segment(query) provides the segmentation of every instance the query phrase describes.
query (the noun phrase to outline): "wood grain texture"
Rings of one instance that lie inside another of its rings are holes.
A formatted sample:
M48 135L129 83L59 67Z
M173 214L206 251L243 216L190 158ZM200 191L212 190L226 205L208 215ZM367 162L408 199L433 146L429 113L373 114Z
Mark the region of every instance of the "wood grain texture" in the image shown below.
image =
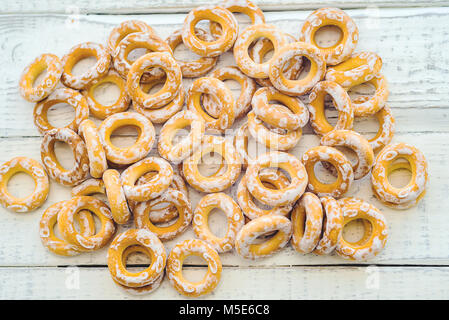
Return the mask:
M141 13L180 12L187 12L194 7L202 5L219 4L221 1L193 0L154 0L150 1L140 0L113 1L105 0L90 1L88 0L80 0L76 1L64 0L60 1L56 0L7 0L8 4L3 8L3 12L8 13L77 13L85 14L96 13L118 14ZM322 7L330 6L344 8L366 8L369 10L375 10L379 7L426 7L433 6L437 7L449 5L449 1L441 0L424 1L422 0L402 0L398 1L384 0L372 0L368 2L359 0L329 0L325 1L307 0L254 0L263 11L280 10L284 11L304 9L316 9Z

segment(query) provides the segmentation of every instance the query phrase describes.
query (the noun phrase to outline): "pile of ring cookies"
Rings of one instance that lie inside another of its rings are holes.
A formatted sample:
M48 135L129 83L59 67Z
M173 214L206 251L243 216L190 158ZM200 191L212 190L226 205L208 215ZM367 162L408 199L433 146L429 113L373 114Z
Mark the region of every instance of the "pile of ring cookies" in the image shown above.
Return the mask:
M370 176L374 194L385 205L399 210L415 206L425 193L427 178L427 162L419 150L407 143L391 143L394 132L394 118L387 103L388 93L387 81L381 72L382 59L373 52L355 52L359 34L354 21L339 8L322 8L311 13L304 22L298 39L265 22L264 13L249 0L231 0L216 6L199 7L189 12L182 28L163 41L148 24L138 20L125 21L111 31L106 45L88 42L74 46L61 60L53 54L44 54L36 58L24 71L20 81L20 93L27 101L35 102L34 121L42 136L41 163L25 157L14 158L0 166L0 202L4 207L17 212L30 212L45 203L49 189L49 177L58 183L72 188L72 198L51 205L43 214L39 227L42 243L53 253L70 256L99 249L109 244L108 265L113 281L132 294L146 294L158 288L166 274L174 289L187 296L199 296L212 292L219 282L222 270L220 254L234 250L242 258L255 259L271 255L289 244L300 253L329 254L335 251L341 257L352 260L369 260L384 249L387 239L387 223L380 210L364 200L344 196L354 181ZM35 192L24 198L13 197L6 189L8 181L16 172L25 172L35 179ZM75 109L75 119L64 128L51 127L47 117L48 109L59 103L67 103ZM202 281L190 282L182 274L184 260L192 255L202 257L209 265ZM312 147L299 158L287 152L301 142L302 128L309 123L320 139L319 146ZM369 140L353 130L354 117L376 116L380 125L376 135ZM95 99L94 90L104 83L112 83L120 88L120 95L113 105L105 106ZM118 129L127 126L138 127L137 139L131 146L119 147L112 143L111 136ZM331 47L320 47L316 41L316 31L327 26L336 26L341 32L341 38ZM209 230L209 214L215 209L221 209L227 217L226 235L218 237ZM70 145L76 165L69 170L61 165L54 151L57 141ZM346 241L342 235L344 226L355 220L363 220L364 236L356 242ZM127 258L134 253L146 254L151 260L149 267L136 273L127 269ZM222 158L217 170L209 176L199 170L203 157L216 153ZM413 175L405 187L393 187L387 177L397 169L406 169ZM191 224L196 239L180 241L167 253L163 243L184 233ZM193 61L179 61L172 53L181 42L200 59ZM374 94L350 98L349 89L362 84L369 84L375 88ZM72 69L79 61L94 56L97 63L80 75L73 74ZM323 183L314 172L318 162L336 178L333 183ZM248 142L251 137L269 150L253 158L248 151ZM215 67L220 56L227 51L232 51L237 66ZM330 124L324 113L330 97L338 115L336 125ZM233 13L247 14L253 23L241 31ZM187 185L204 195L193 211ZM236 100L225 80L238 81L242 92ZM351 149L358 158L354 165L342 151L342 147ZM129 57L131 51L143 48L149 52L131 61ZM115 236L116 226L132 222L135 226ZM187 127L189 133L175 144L174 137ZM237 120L242 123L230 140L228 134ZM235 183L238 189L235 199L226 193ZM182 78L193 78L191 86L185 91ZM97 193L106 195L108 204L94 197ZM35 86L35 79L45 70L45 78ZM147 156L156 144L159 156ZM209 20L209 28L200 28L197 23ZM158 136L154 124L161 124ZM96 228L95 215L102 226ZM98 126L89 116L101 121Z

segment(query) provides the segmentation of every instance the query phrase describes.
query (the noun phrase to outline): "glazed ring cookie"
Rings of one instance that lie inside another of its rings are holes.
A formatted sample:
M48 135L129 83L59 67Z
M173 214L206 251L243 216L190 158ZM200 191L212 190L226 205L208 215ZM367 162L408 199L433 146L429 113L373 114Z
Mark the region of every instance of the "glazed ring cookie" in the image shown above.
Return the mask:
M309 15L303 25L301 31L300 41L308 43L318 48L326 61L327 64L332 65L338 64L348 59L354 51L358 41L358 29L355 23L344 11L337 8L321 8ZM327 26L334 26L340 29L342 35L337 43L330 47L320 47L317 43L315 39L316 32L320 29Z
M218 56L232 48L237 38L238 32L238 24L231 12L220 6L201 6L190 11L185 18L182 33L182 39L185 45L195 53L203 57L213 57ZM195 32L195 25L202 20L208 20L219 24L223 31L220 37L213 41L204 41L197 36Z
M114 114L105 119L100 125L98 131L108 160L116 164L122 164L124 165L133 163L145 157L150 151L155 140L155 130L150 120L140 114L131 112L124 112ZM111 141L111 136L114 131L125 126L133 126L138 127L139 134L136 142L131 147L120 148L113 145Z
M155 198L161 195L169 186L172 182L173 178L173 169L169 162L161 158L155 157L148 157L135 163L122 172L121 177L124 191L126 195L127 199L135 201L147 201ZM135 184L139 178L149 172L157 172L148 183L136 185Z
M143 115L147 118L153 123L163 123L170 119L173 115L180 111L183 107L185 99L185 91L181 86L179 92L173 100L163 107L152 109L147 108L143 107L138 104L134 104L134 110ZM142 84L143 92L148 92L155 86L160 83L164 83L165 79L157 79L149 83Z
M177 62L181 69L182 75L185 78L192 78L199 77L204 75L208 72L213 69L216 64L218 60L218 56L214 57L201 57L194 61L183 61L176 59ZM166 40L167 44L169 45L173 52L175 52L176 47L182 43L182 29L178 29L169 36ZM201 40L208 41L213 41L214 39L208 32L201 28L195 27L195 33Z
M59 213L67 201L61 201L52 205L46 209L41 218L39 226L39 233L42 243L47 249L56 254L66 256L74 256L80 254L80 248L74 245L68 243L64 240L57 237L54 232L54 228L57 223ZM91 214L86 211L80 211L75 217L79 226L81 235L87 237L95 234L95 222Z
M351 163L342 152L332 147L324 146L317 146L308 150L303 154L302 161L307 171L308 177L308 189L321 197L324 196L329 196L338 198L348 191L354 179L354 175ZM335 167L337 174L337 178L335 182L331 183L323 183L315 176L315 164L322 161L326 162Z
M113 279L120 284L127 287L141 287L152 284L163 274L166 263L166 254L164 246L157 236L148 230L144 229L130 229L116 236L112 242L108 251L108 267ZM126 269L126 261L127 257L131 252L124 256L124 252L131 247L138 247L145 251L150 256L151 262L149 266L143 270L136 272L131 272Z
M363 83L367 84L371 84L375 89L374 93L367 101L366 99L353 101L354 113L355 116L364 116L371 115L376 113L383 108L387 100L389 95L388 84L386 79L383 75L379 74L372 78L372 79ZM348 90L352 88L349 86Z
M167 261L167 266L166 270L167 276L170 282L178 292L186 296L192 297L196 297L207 294L214 290L220 281L222 268L221 260L218 254L210 245L203 241L198 239L191 239L189 240L185 240L174 246L169 255ZM194 255L202 258L207 262L208 266L207 272L203 279L197 282L192 282L184 278L182 271L184 260L188 257Z
M127 89L129 94L134 102L145 108L159 108L165 106L177 96L182 88L181 82L182 80L182 75L181 70L171 54L166 52L152 52L139 57L132 65L127 77ZM166 75L166 80L164 86L158 91L152 94L144 92L140 84L142 75L151 68L162 68Z
M285 246L291 238L292 232L292 224L289 219L283 216L275 215L266 215L250 221L241 229L237 235L235 244L236 252L245 259L255 259L270 256ZM268 234L272 232L277 232L268 240L262 243L254 243L258 237Z
M115 227L112 218L111 213L107 205L103 202L91 196L82 196L78 197L75 197L65 203L58 215L58 229L60 233L67 242L82 248L83 251L91 251L99 249L105 246L112 237L115 231ZM84 236L77 231L75 227L75 217L81 210L86 210L97 216L101 223L101 227L100 231L93 235L89 236Z
M112 217L114 221L118 224L124 224L128 222L131 217L131 213L129 209L127 201L120 177L120 175L118 171L114 169L109 169L104 172L103 176L103 180L105 191L107 196Z
M293 227L292 241L292 245L296 251L304 254L312 252L317 245L321 237L323 216L323 210L320 199L315 194L308 192L306 192L295 206L291 214L291 219Z
M309 44L302 42L295 42L286 45L276 52L270 60L268 75L273 86L284 94L296 96L302 95L310 91L318 82L324 78L326 71L326 63L324 59L317 48ZM310 70L304 78L291 80L283 73L288 63L296 57L306 57L310 62Z
M189 89L188 94L187 106L189 110L191 110L199 114L206 122L206 129L221 132L231 127L234 122L236 111L234 98L232 93L228 87L220 80L212 77L203 77L195 80ZM214 99L220 103L220 112L217 118L211 117L208 113L204 111L201 105L201 96L205 94L212 95Z
M205 129L205 121L195 113L188 110L184 110L179 112L166 122L160 131L158 145L158 153L164 158L174 163L179 163L196 151L201 144ZM177 143L173 145L173 139L180 130L182 130L190 125L190 132Z
M239 183L237 191L237 201L246 217L252 220L262 216L272 214L286 216L289 214L293 207L291 204L283 206L272 207L271 209L263 209L257 206L247 188L246 180L246 176L244 175ZM289 183L290 183L286 175L281 170L266 169L259 172L259 178L264 185L272 186L275 189L280 189L288 187Z
M19 82L19 91L23 98L30 102L37 102L45 98L53 92L56 87L63 72L63 68L60 60L56 55L50 54L42 54L36 58L24 69ZM39 75L46 70L46 75L38 85L34 87L34 84Z
M108 38L108 49L111 54L114 54L116 48L119 44L127 35L138 32L143 32L153 34L155 34L154 30L148 25L145 22L137 20L128 20L121 23L116 27L112 30Z
M129 71L134 61L130 61L128 57L131 52L136 49L145 49L149 52L166 52L173 55L173 51L167 43L159 37L149 33L140 32L138 33L133 33L126 36L118 45L113 55L113 62L115 70L124 78L126 79ZM164 72L159 69L155 69L148 72L142 73L141 82L146 82L151 81L152 78L160 78L164 77Z
M314 87L309 96L309 101L310 123L315 133L319 135L324 135L332 130L345 129L349 130L353 127L354 111L353 105L349 96L345 90L339 85L330 81L321 81ZM328 93L331 96L334 106L338 112L338 119L336 125L333 127L326 118L325 113L325 98Z
M387 146L380 151L376 158L374 168L373 166L371 180L373 189L377 198L383 202L401 205L411 203L421 196L425 190L428 177L427 161L423 153L415 147L404 143L395 143ZM393 169L398 169L398 167L394 168L394 162L398 159L403 159L408 161L412 176L409 183L406 186L399 188L392 186L388 180L389 175Z
M90 42L85 42L71 48L68 54L65 55L62 60L63 70L61 81L65 86L75 89L85 89L89 84L107 74L111 61L111 57L106 48L101 44ZM73 67L80 61L89 57L95 57L97 61L96 61L95 65L90 68L81 75L77 76L73 75L72 72Z
M185 231L192 221L193 216L192 211L191 204L188 198L184 193L169 187L161 196L147 202L139 202L136 206L134 212L135 223L138 229L146 228L156 234L161 241L171 240ZM159 226L154 224L149 218L149 214L153 208L158 206L163 203L169 203L176 207L178 214L178 219L174 223L167 226Z
M267 61L262 63L257 63L250 58L248 51L249 48L254 41L260 38L267 38L272 42L275 54L290 41L285 34L276 26L269 24L258 24L256 25L252 25L244 29L237 39L237 40L234 46L234 57L238 66L243 73L253 78L267 78L268 76L270 64L273 58L271 58Z
M90 173L93 178L101 178L105 170L107 170L108 166L104 149L102 145L100 137L98 133L97 128L93 121L89 119L85 119L80 125L79 132L81 137L84 139L88 155L89 161Z
M248 0L226 0L221 2L220 6L226 9L232 13L242 13L246 15L250 18L253 25L261 24L265 24L265 19L263 11L254 3ZM210 28L211 34L217 39L222 33L219 23L210 22Z
M248 120L248 128L252 136L260 143L264 145L273 150L277 150L286 151L296 146L300 139L302 135L302 129L300 128L291 131L281 132L277 130L271 130L265 126L263 122L257 117L255 115L253 111L252 111L247 114ZM280 131L286 131L281 129Z
M234 247L235 239L237 234L244 224L244 217L238 204L229 196L223 193L214 193L204 196L198 203L194 213L193 222L193 230L197 238L203 240L213 247L218 253L223 253L232 250ZM223 210L226 216L227 220L226 234L222 237L217 237L210 231L208 222L209 214L216 208Z
M290 130L297 130L297 129L305 126L309 120L309 116L308 109L300 99L283 94L272 87L265 87L257 90L254 94L251 102L254 112L259 119L275 127ZM276 105L270 104L270 101L278 101L287 108L275 108Z
M198 150L194 152L191 156L184 160L183 165L183 173L186 180L192 187L201 192L206 192L210 193L223 191L233 185L240 175L241 169L241 162L238 154L232 144L224 138L217 136L205 135L202 144ZM219 154L223 158L226 165L226 171L210 176L203 176L198 169L198 165L204 155L213 152Z
M94 81L85 88L82 92L87 101L89 108L90 113L95 117L102 120L113 114L126 111L129 107L131 100L126 91L126 82L118 73L113 70L109 70L109 72L104 76ZM108 83L116 85L119 89L120 93L118 98L113 104L109 105L104 105L98 101L95 97L95 93L96 89L103 85Z
M353 55L348 59L335 66L328 68L325 79L329 81L335 82L345 88L352 87L370 80L379 73L382 66L382 59L377 54L370 52L360 52Z
M368 222L365 226L365 230L364 241L355 244L347 241L342 237L340 239L336 248L336 251L339 256L346 259L358 261L372 259L382 251L386 244L388 233L385 217L376 207L362 200L354 198L346 198L338 200L343 212L343 226L354 220L361 219Z
M49 190L49 182L47 174L41 164L34 159L23 157L16 157L4 163L0 167L0 204L7 209L17 212L29 212L41 206L47 198ZM30 195L22 198L18 198L10 194L7 188L10 178L20 172L26 173L32 177L35 185L34 190Z
M78 185L72 188L71 192L71 196L73 197L80 196L89 196L95 194L106 194L104 183L102 179L95 179L91 178L93 179L88 179L84 181Z
M254 197L265 204L272 206L283 206L288 204L292 204L299 199L304 192L307 185L307 173L305 168L301 161L294 156L285 152L272 151L257 157L253 163L249 164L246 173L247 188ZM271 167L285 170L290 177L290 182L287 187L276 190L264 186L259 176L262 169Z
M71 130L66 128L60 128L47 131L42 141L41 148L41 159L50 177L59 183L68 186L72 186L81 182L87 178L89 171L89 161L86 146L81 137ZM75 164L71 170L67 170L61 165L56 156L55 151L55 144L57 140L68 144L72 150Z
M339 203L332 197L324 196L321 200L324 215L323 224L323 231L320 239L318 243L313 252L314 253L320 255L326 255L331 253L336 247L338 243L341 238L343 229L343 212L341 208Z
M235 103L235 118L238 118L243 115L247 113L251 108L251 104L252 98L256 90L256 82L251 78L242 73L237 67L233 66L229 66L225 67L222 67L214 70L209 76L216 78L222 81L233 80L239 83L241 87L240 94ZM209 96L205 95L203 98L203 104L206 110L210 110L205 106L212 103ZM213 113L212 116L216 116Z
M353 167L354 179L357 180L362 178L367 175L370 171L373 165L374 161L374 153L368 141L362 136L358 133L354 131L350 130L332 130L321 138L320 145L333 147L337 146L342 147L346 147L354 151L357 156L358 161Z
M37 127L39 132L43 134L48 131L55 128L55 127L50 124L48 118L48 111L51 107L60 103L66 103L74 109L75 113L75 119L70 124L65 127L77 132L80 123L89 117L89 108L86 99L78 91L67 88L58 88L44 100L36 104L33 112L34 122Z

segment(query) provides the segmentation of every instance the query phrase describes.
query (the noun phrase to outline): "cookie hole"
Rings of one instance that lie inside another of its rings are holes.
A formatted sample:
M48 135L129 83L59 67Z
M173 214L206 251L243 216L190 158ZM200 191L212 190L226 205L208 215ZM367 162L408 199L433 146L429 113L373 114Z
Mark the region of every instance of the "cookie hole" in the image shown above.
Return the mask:
M343 34L340 28L336 26L332 25L327 25L329 26L324 26L320 28L316 31L314 36L314 40L316 44L319 48L328 48L333 47L338 44L341 40L343 36Z
M369 83L370 82L366 82L361 84L360 84L350 88L347 92L351 99L352 100L357 103L358 102L360 103L372 96L373 96L376 90L373 84Z
M58 103L51 106L47 111L47 116L48 122L52 127L60 128L68 126L75 118L75 111L73 107L66 103Z
M47 68L44 69L44 70L37 75L32 84L33 88L35 88L43 83L43 81L47 75Z
M134 273L136 273L144 270L148 268L148 267L151 263L151 258L147 252L142 248L138 246L132 246L125 249L133 251L127 256L126 261L124 261L124 265L126 266L127 271Z
M205 112L211 117L215 119L218 119L220 112L221 107L220 104L214 96L209 94L202 94L200 98L201 105L204 112Z
M75 161L74 156L72 150L68 144L64 142L60 141L56 141L54 146L54 150L56 157L57 160L62 167L67 170L72 170L75 165Z
M267 51L262 55L257 54L254 58L253 60L255 63L262 64L267 62L273 57L274 53L273 44L271 40L267 38L257 38L251 43L248 49L248 54L250 57L254 56L250 53L257 51L260 52L261 49L268 41L271 45L271 49Z
M83 75L86 71L92 68L97 62L97 58L93 56L89 56L76 62L71 71L71 74L76 77Z
M274 237L280 231L274 230L276 231L269 231L265 233L260 235L255 239L253 240L252 244L256 244L255 245L264 243L268 241Z
M410 169L410 164L407 159L402 158L398 158L390 164L388 175L388 180L391 185L396 188L402 188L406 186L410 183L412 176Z
M247 151L248 154L251 159L255 159L259 156L269 152L269 148L263 144L259 143L256 139L255 140L251 134L248 134L248 138Z
M352 130L357 132L361 134L368 140L372 139L376 136L379 129L379 123L374 116L366 116L362 117L355 117L354 120L353 124L353 128Z
M325 161L322 161L327 163L326 164L325 166L323 166L322 162L318 162L315 163L314 168L314 172L316 177L318 181L324 184L332 184L336 182L337 178L330 173L329 171L334 170L336 171L335 167L330 163ZM334 169L329 169L328 171L325 167L334 167Z
M184 138L188 136L191 131L191 126L189 125L185 127L177 130L176 130L175 134L172 138L171 141L172 145L175 145L181 142Z
M8 193L15 197L20 198L24 198L31 194L34 190L35 186L35 182L33 178L29 175L23 172L18 172L12 176L9 180L7 186Z
M129 62L133 62L135 61L142 56L150 52L148 49L144 48L135 48L129 52L126 58Z
M206 275L208 269L207 268L207 261L201 257L199 256L194 255L190 255L185 258L183 265L182 274L185 279L190 282L198 282L204 279ZM184 266L193 266L197 268L187 267L187 268ZM196 267L196 266L203 266L205 267Z
M135 144L140 133L140 128L136 126L130 125L126 125L128 126L124 126L120 127L113 131L110 140L113 145L118 148L128 148L134 145Z
M358 157L356 153L350 148L342 146L335 146L333 147L343 153L350 162L352 166L354 166L358 164Z
M299 73L296 78L291 79L293 80L301 80L307 77L310 71L311 67L311 62L308 58L303 56L302 59L302 64L301 69ZM287 63L284 67L284 71L287 66L288 66Z
M218 208L214 208L209 214L208 221L208 227L212 234L219 238L223 238L226 234L228 229L228 225L227 218L225 213L222 209Z
M235 101L237 101L240 96L241 92L241 86L239 82L235 80L231 79L227 79L223 81L225 84L231 91L233 95Z
M111 82L106 82L98 85L93 91L93 98L100 104L104 106L111 106L116 103L120 95L120 89L115 83Z
M220 173L225 172L227 168L227 164L226 164L224 159L220 154L213 152L203 155L198 165L198 169L201 175L206 176L211 176L217 174L219 175Z
M174 52L174 56L175 60L179 61L190 62L198 60L202 58L202 57L193 52L186 46L182 42L175 48Z
M371 232L371 224L368 220L360 219L355 219L344 225L342 236L347 243L353 244L357 244L358 247L362 245L367 241L367 237Z
M149 84L141 83L141 87L142 91L148 94L154 94L158 92L164 87L165 81L161 81L161 82L154 84ZM156 68L152 68L147 70L150 71L150 72Z

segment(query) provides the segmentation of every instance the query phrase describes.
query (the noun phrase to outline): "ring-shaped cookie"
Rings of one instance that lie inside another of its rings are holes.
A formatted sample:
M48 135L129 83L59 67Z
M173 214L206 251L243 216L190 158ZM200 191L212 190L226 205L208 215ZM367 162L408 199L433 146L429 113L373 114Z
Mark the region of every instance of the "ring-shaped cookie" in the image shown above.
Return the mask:
M39 234L42 244L50 251L58 255L67 256L74 256L80 254L80 249L77 245L70 244L63 239L58 238L55 234L54 229L55 225L57 224L59 212L67 201L61 201L52 205L45 210L41 218L39 225ZM87 237L93 235L95 232L95 222L91 214L86 211L80 211L75 217L80 229L80 234Z
M190 11L185 18L182 33L182 39L184 43L190 50L203 57L215 57L231 49L238 36L238 24L232 13L224 8L219 6L201 6ZM219 38L212 41L204 41L197 36L195 30L196 24L202 20L208 20L219 24L223 31Z
M63 70L62 64L60 60L56 55L50 54L42 54L36 58L23 70L19 83L19 90L22 97L30 102L37 102L45 98L53 92L57 85L62 74ZM39 76L39 75L46 70L46 75L36 87L34 83Z
M249 131L254 138L260 143L264 145L273 150L287 151L295 147L301 138L302 134L302 130L301 127L295 130L290 131L282 130L274 130L269 128L255 115L253 111L252 111L247 114L248 122L248 127Z
M300 99L286 95L271 87L265 87L257 90L254 94L251 102L254 112L259 119L275 127L290 130L297 130L297 129L305 126L309 120L309 113L307 108ZM276 108L276 105L270 103L270 101L278 101L287 108Z
M325 196L320 199L322 206L324 215L322 224L323 226L323 231L321 235L321 238L318 243L313 252L314 253L320 255L326 255L331 253L336 247L338 243L341 238L343 229L343 212L338 201L331 197Z
M188 91L187 108L199 114L206 122L206 129L221 132L231 127L234 122L236 113L235 101L232 93L228 87L219 79L211 77L203 77L195 80L190 87ZM220 103L220 111L218 118L214 118L207 113L201 106L201 96L205 94L212 95L214 99Z
M273 25L269 24L258 24L249 26L243 30L243 31L238 37L234 46L234 57L240 70L247 75L253 78L267 78L269 75L269 68L274 56L265 62L257 63L249 57L248 49L254 41L260 38L267 38L272 42L275 54L279 52L283 46L285 46L289 41L286 35L280 29Z
M250 221L244 225L237 235L235 245L236 252L245 259L255 259L269 256L286 246L292 235L292 223L288 218L278 215L266 215ZM273 232L276 232L274 236L261 243L254 243L257 238L261 236L266 235Z
M114 223L112 219L111 213L107 205L103 202L91 196L79 196L67 201L62 208L58 216L58 229L60 233L67 242L81 248L85 251L91 251L99 249L105 246L113 236L115 229ZM93 235L85 236L78 232L75 227L75 217L81 210L86 210L97 216L101 223L101 229Z
M126 111L129 107L131 100L126 90L126 81L118 73L113 70L109 70L109 72L104 76L94 81L85 88L82 92L87 101L89 108L90 113L95 117L102 120L113 114ZM108 83L116 85L120 91L119 96L113 104L109 105L105 105L99 102L95 97L94 93L96 89L103 85Z
M99 126L98 131L108 160L116 164L122 164L124 165L133 163L142 159L149 153L155 140L155 130L153 124L144 116L138 113L130 112L123 112L114 114L105 119ZM136 141L132 146L121 148L114 146L111 141L111 136L113 132L119 128L125 126L133 126L138 127L138 137Z
M352 130L354 115L354 109L350 98L346 91L338 84L330 81L322 81L317 83L309 95L309 101L310 123L315 133L319 135L324 135L332 130L345 129ZM337 123L333 127L326 118L325 111L325 98L328 93L331 97L335 108L338 112L338 118Z
M361 52L354 54L348 59L335 66L328 68L325 77L326 80L335 82L341 85L342 87L347 88L355 86L370 80L379 73L382 66L382 59L376 54L372 52Z
M128 93L134 102L145 108L159 108L164 106L171 102L179 93L182 88L182 74L180 68L174 59L171 53L163 52L151 52L139 57L132 65L127 77L127 87ZM161 68L166 74L164 86L158 91L154 93L148 93L144 92L141 86L141 79L144 73L152 68Z
M326 146L318 146L310 149L305 152L302 157L302 161L307 171L308 177L308 189L320 197L327 196L338 198L348 191L354 179L354 175L351 163L344 154L335 148ZM324 183L317 178L315 174L315 164L322 161L327 162L335 168L337 175L336 180L332 183Z
M263 203L272 206L282 206L293 203L299 199L304 192L307 185L307 173L305 168L299 159L289 153L276 151L272 151L256 158L248 167L245 175L247 180L247 188L254 197ZM284 169L290 177L290 182L287 187L276 190L266 187L262 182L259 176L262 169L270 167Z
M373 189L376 196L380 200L384 202L396 204L407 204L417 199L425 192L428 176L428 167L426 159L423 153L415 147L405 143L396 143L385 146L377 156L375 162L372 172L371 180ZM407 185L398 188L391 185L388 179L388 175L392 172L393 169L397 170L399 168L394 168L394 162L399 159L403 159L408 162L411 174L411 178Z
M114 169L109 169L104 172L103 177L103 181L106 195L108 199L110 209L113 220L118 224L123 224L127 223L131 219L131 215L123 187L119 172Z
M170 188L168 188L161 196L152 200L144 202L139 202L136 206L134 212L135 223L138 228L146 228L154 233L163 241L170 240L176 237L185 231L192 221L193 216L191 204L188 198L183 192ZM154 224L149 218L149 214L153 208L161 204L162 203L169 203L176 207L178 214L178 218L174 223L167 226L159 226Z
M209 76L216 78L222 81L233 80L239 83L241 87L240 93L239 97L235 101L235 118L238 118L243 115L247 113L251 108L251 104L252 98L256 90L256 82L251 78L242 73L236 66L229 66L225 67L222 67L214 70ZM204 95L202 100L204 108L209 112L208 104L214 103L214 101L211 101L210 96ZM214 118L216 114L207 113L211 114Z
M81 137L73 131L67 128L60 128L47 131L44 136L41 146L41 159L50 177L62 185L71 186L78 184L87 178L89 171L89 162L87 149L85 144ZM55 144L57 141L66 142L70 147L73 154L75 164L72 169L68 170L63 167L58 160L55 153Z
M241 171L241 163L240 158L232 143L226 140L225 138L217 136L204 135L202 144L198 150L194 152L191 156L184 160L182 170L185 178L189 185L198 191L211 193L223 191L235 183L239 176ZM198 165L204 155L213 152L219 154L223 158L226 165L226 171L210 176L203 176L198 169Z
M340 239L336 248L336 251L339 256L346 259L358 261L372 259L384 249L388 236L387 223L383 214L374 206L365 201L354 198L345 198L338 200L339 204L343 213L343 227L354 220L361 219L368 222L365 226L363 241L362 242L352 243L345 240L343 236Z
M153 34L155 34L155 31L149 25L142 21L138 20L128 20L121 23L113 29L109 35L108 40L108 49L111 54L114 54L115 50L118 45L127 35L138 32L143 32Z
M291 215L291 219L293 227L292 241L291 242L294 249L299 252L304 254L312 252L317 245L321 237L323 217L323 210L320 199L315 194L308 192L306 192L293 208Z
M199 59L192 61L184 61L177 59L176 60L181 69L182 75L185 78L191 78L200 77L204 75L208 72L213 69L216 64L218 60L218 56L214 57L200 57ZM178 29L169 36L166 40L167 44L171 47L172 51L175 52L176 47L182 43L182 29ZM208 32L201 28L196 27L195 30L196 35L202 40L207 41L213 41L214 39Z
M295 43L286 44L276 52L270 60L268 75L273 86L284 94L295 96L300 96L310 91L318 82L324 78L326 71L326 63L324 59L317 48L309 44L302 42L293 42ZM304 78L290 80L284 72L288 63L291 63L291 59L305 57L310 61L310 70Z
M115 237L110 246L108 252L108 266L112 279L122 285L128 287L136 288L146 286L151 284L157 280L163 274L166 263L166 252L162 243L155 234L148 230L144 229L129 229L120 234ZM137 272L131 272L126 269L126 258L131 253L129 250L125 256L124 254L126 250L134 246L138 247L145 251L150 257L151 261L150 265L146 268Z
M355 49L359 38L358 29L354 21L343 10L336 8L322 8L315 11L308 16L303 25L301 30L300 41L308 43L318 48L323 56L327 64L332 65L338 64L348 59ZM315 39L316 32L320 29L327 26L334 26L341 30L341 37L333 46L327 47L322 47L318 45Z
M186 296L195 297L208 294L215 289L219 282L221 277L222 266L220 258L217 252L208 244L204 241L197 239L189 239L181 242L174 246L169 255L167 261L167 266L166 271L169 281L178 292ZM183 264L186 258L193 255L200 257L206 261L208 265L208 268L205 277L199 281L195 282L187 280L183 275L182 270Z
M177 113L164 124L159 134L158 149L159 154L164 158L176 164L181 162L195 152L200 145L205 131L205 122L198 114L189 110L184 110ZM190 132L174 145L173 143L173 139L180 130L182 130L190 125Z
M286 216L289 214L293 206L290 204L283 206L278 206L267 209L260 208L253 200L251 195L247 188L246 181L246 177L244 174L239 184L237 190L237 201L246 217L252 220L262 216L272 214ZM290 183L286 175L281 170L266 169L259 172L259 178L263 184L271 186L276 189L286 188Z
M106 156L97 128L94 122L90 119L86 119L80 124L79 131L80 136L82 137L85 143L88 155L89 161L90 173L93 178L101 178L104 172L108 167Z
M242 13L246 15L250 18L251 24L256 25L265 23L265 19L263 11L254 3L248 0L225 0L220 3L220 5L232 13ZM222 33L219 23L210 22L210 28L211 34L217 39Z
M378 74L370 80L363 83L366 84L370 84L374 86L375 90L374 94L367 99L355 99L352 103L354 110L354 116L365 116L374 114L381 110L385 105L389 95L388 83L386 79L382 74ZM348 86L348 90L352 89Z
M357 163L353 165L353 171L355 180L361 179L369 173L373 165L374 161L374 153L368 141L363 136L356 132L351 130L332 130L321 138L320 145L328 146L333 147L339 146L340 147L346 147L352 150L357 156Z
M235 239L237 234L244 224L244 217L238 204L229 196L223 193L214 193L204 196L198 203L194 212L193 221L193 230L197 238L203 240L213 247L218 253L223 253L232 250L234 247ZM222 237L218 237L210 231L208 221L209 215L213 209L220 209L225 213L227 220L226 234Z
M66 103L74 109L75 113L75 117L73 121L65 127L77 132L80 123L89 117L89 108L86 99L78 91L67 88L58 88L49 95L45 100L41 101L36 104L33 112L34 122L37 127L39 132L43 134L48 131L55 128L55 127L50 124L48 118L48 111L51 107L60 103Z
M169 186L172 182L173 178L173 169L169 162L159 157L148 157L130 166L122 172L121 177L124 191L126 195L127 199L134 201L147 201L155 198L161 195ZM157 172L148 183L135 185L138 179L148 172Z
M47 198L49 190L49 182L47 174L40 163L33 159L25 157L16 157L4 163L0 167L0 204L9 210L17 212L29 212L41 206ZM33 192L25 197L18 198L9 193L8 188L7 190L8 182L12 176L19 172L26 173L33 178L35 186Z
M61 81L65 86L75 89L85 89L89 84L107 74L111 61L111 56L105 47L100 44L92 42L85 42L72 47L69 52L62 58L63 70ZM97 61L93 66L80 75L73 75L72 72L73 67L80 61L89 57L95 57Z
M173 55L173 52L169 45L163 40L154 34L140 32L138 33L133 33L126 36L118 45L113 55L113 60L114 68L122 77L126 79L129 71L134 61L129 60L128 57L131 52L136 49L145 49L149 52L166 52ZM148 82L155 78L161 78L165 76L165 73L159 69L154 69L150 71L143 73L141 78L141 82Z

